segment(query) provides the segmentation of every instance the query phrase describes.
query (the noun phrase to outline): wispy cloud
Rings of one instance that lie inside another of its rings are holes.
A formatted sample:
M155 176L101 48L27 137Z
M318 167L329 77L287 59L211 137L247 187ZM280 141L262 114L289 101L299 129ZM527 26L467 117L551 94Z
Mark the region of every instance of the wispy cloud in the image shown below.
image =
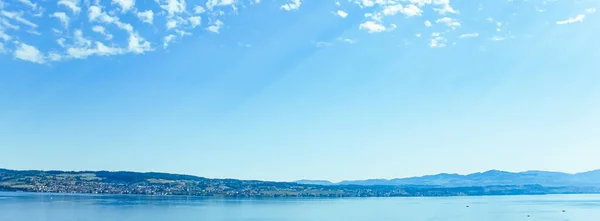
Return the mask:
M38 26L38 25L22 17L23 13L21 12L11 12L2 10L1 12L0 10L0 14L6 17L15 21L23 24L28 26L32 28L37 28Z
M163 40L163 48L167 48L168 46L176 37L174 34L170 34L166 36L165 36Z
M154 14L152 10L148 10L141 12L137 12L136 14L138 18L139 19L144 23L153 24L154 16Z
M94 26L91 30L103 36L107 40L111 40L113 37L113 35L107 32L105 28L106 27L100 26Z
M234 6L236 0L208 0L206 3L206 7L210 10L212 11L215 6Z
M193 10L195 14L201 14L207 11L206 10L204 7L203 7L199 5L198 5L194 7Z
M36 8L37 10L38 5L34 3L30 1L32 0L16 0L19 2L30 7L35 10Z
M424 23L425 26L427 27L431 27L432 25L432 23L428 20L427 19Z
M448 17L444 17L437 20L436 19L436 23L441 23L446 25L454 29L454 28L462 26L460 25L462 24L455 19Z
M588 8L590 9L586 9L586 13L587 13L591 14L596 12L596 8Z
M161 5L159 6L169 14L167 15L172 15L170 16L184 12L186 7L186 1L184 0L155 0Z
M387 16L395 15L399 13L406 15L407 17L418 16L422 15L423 11L418 7L412 4L406 5L408 6L404 6L401 4L391 4L393 5L388 5L384 7L382 13Z
M569 24L577 22L583 22L585 15L584 14L580 14L575 17L572 17L568 19L560 21L557 21L556 24L559 25Z
M14 53L14 57L21 60L28 61L41 64L45 63L45 60L43 54L35 47L24 43L20 43L16 49Z
M134 8L135 2L135 0L112 0L112 4L119 5L117 6L121 7L122 12L126 12Z
M201 25L201 17L199 16L192 16L188 18L188 19L191 24L192 28L194 28Z
M70 9L74 14L78 14L81 10L81 8L79 5L79 1L77 0L60 0L56 3L60 6L64 6Z
M65 28L68 28L69 24L69 20L70 20L66 13L62 12L55 12L49 16L52 17L56 18L62 23Z
M458 37L462 38L468 38L477 37L480 35L477 33L465 33L467 34L463 34Z
M218 34L220 30L224 23L222 21L218 20L217 19L214 23L214 24L211 25L206 29L211 32L216 33Z
M344 18L346 18L348 15L348 13L344 11L340 10L339 9L336 13L339 17Z
M432 37L430 41L430 47L435 48L439 48L446 47L446 45L447 39L440 34L442 33L434 32L431 37Z
M301 0L290 0L290 2L281 6L280 5L280 9L287 11L298 10L302 3Z
M372 21L368 21L359 25L359 29L368 31L368 33L377 33L385 31L390 31L395 29L396 27L397 26L393 24L388 27L385 26L381 24Z

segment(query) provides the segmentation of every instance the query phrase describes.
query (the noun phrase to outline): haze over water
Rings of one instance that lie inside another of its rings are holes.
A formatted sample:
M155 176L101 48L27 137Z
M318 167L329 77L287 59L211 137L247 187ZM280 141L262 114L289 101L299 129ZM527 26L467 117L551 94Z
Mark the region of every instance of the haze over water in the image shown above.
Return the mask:
M422 221L442 220L463 221L485 220L489 221L518 220L595 221L600 217L600 195L556 195L534 196L495 196L473 197L407 198L350 198L306 199L284 198L244 199L228 199L172 196L165 197L149 196L83 195L71 195L0 192L0 220L5 221L97 221L101 220L156 221L168 220L173 221L203 220L210 221L259 221L263 220L282 221L370 221L374 220L381 221L403 220Z

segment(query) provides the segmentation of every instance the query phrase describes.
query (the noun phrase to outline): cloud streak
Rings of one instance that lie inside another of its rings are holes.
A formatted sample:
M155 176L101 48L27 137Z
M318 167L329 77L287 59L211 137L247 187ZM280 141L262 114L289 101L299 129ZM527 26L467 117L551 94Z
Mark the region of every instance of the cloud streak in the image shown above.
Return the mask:
M575 17L571 17L571 18L565 20L559 21L556 22L557 25L562 25L574 23L579 22L583 22L585 17L585 15L584 14L580 14Z

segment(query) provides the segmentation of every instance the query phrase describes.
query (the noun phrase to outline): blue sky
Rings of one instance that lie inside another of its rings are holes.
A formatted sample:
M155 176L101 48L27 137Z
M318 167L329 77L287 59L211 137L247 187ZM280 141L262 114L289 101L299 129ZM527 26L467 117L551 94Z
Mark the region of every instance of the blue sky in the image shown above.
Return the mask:
M365 0L260 0L62 0L56 1L0 0L0 167L19 169L105 170L159 171L214 177L275 180L318 179L332 180L403 177L444 172L468 173L492 169L515 171L544 170L579 172L600 168L597 158L600 154L600 57L598 1L536 0L523 1Z

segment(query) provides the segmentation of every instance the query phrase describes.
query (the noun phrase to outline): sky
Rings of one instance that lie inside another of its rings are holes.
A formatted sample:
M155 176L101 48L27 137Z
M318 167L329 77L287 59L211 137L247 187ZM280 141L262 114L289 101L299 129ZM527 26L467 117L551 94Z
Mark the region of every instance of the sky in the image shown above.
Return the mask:
M595 0L517 0L505 1L402 0L42 0L0 0L0 169L151 171L189 174L207 177L290 181L302 179L350 180L374 178L395 178L441 173L469 173L495 169L510 171L547 170L573 173L599 169L600 143L600 29L599 2Z

